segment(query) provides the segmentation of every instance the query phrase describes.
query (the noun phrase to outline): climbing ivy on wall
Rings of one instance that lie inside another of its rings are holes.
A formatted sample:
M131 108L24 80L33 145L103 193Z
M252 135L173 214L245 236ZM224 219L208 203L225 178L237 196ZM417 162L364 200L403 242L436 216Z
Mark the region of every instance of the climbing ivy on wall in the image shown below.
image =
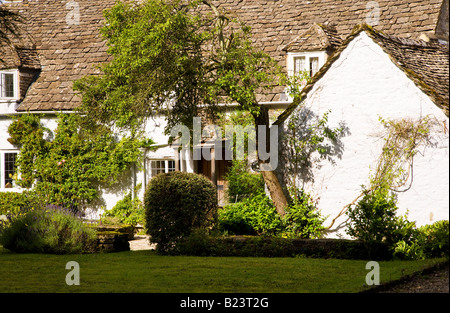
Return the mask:
M110 130L104 129L98 129L94 132L78 128L78 115L73 114L59 115L58 120L58 125L54 133L41 125L41 116L26 114L14 119L8 129L10 135L9 142L21 148L16 163L16 172L13 178L18 185L25 188L30 188L40 196L44 203L58 205L71 208L77 210L99 198L99 191L102 186L110 186L118 182L120 175L129 168L131 164L139 161L139 148L143 142L135 135L130 135L118 140Z
M414 157L418 152L420 147L425 147L431 145L430 130L436 122L433 118L426 117L415 120L409 119L387 120L380 117L379 119L386 131L384 138L385 142L372 175L370 190L385 188L394 191L399 191L399 188L405 187L409 180L412 184L412 174Z
M363 190L351 203L344 207L327 228L331 228L336 220L345 213L353 206L358 203L365 200L368 196L373 196L384 195L386 199L392 196L392 192L404 192L408 190L413 182L413 167L415 155L422 149L433 145L432 138L430 134L432 129L440 124L434 118L428 116L417 119L404 118L402 119L384 119L379 116L379 121L384 127L384 132L381 137L385 140L375 166L371 171L370 182L369 186L362 186Z

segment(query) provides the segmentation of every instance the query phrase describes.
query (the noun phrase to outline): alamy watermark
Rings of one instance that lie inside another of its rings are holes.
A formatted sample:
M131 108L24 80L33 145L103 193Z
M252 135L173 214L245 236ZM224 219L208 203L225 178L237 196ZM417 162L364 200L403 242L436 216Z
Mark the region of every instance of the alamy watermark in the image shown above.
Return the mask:
M374 261L370 261L365 265L366 270L370 270L366 275L365 280L367 285L370 286L375 285L379 285L380 283L380 267L378 262Z
M211 148L201 144L202 138L211 138L210 142L213 143L215 160L234 160L232 159L243 160L245 157L245 137L250 138L254 138L257 131L258 145L255 140L247 139L247 155L252 155L257 151L258 158L261 160L260 167L261 171L274 171L278 165L278 125L272 125L267 135L267 125L258 125L257 127L236 125L226 125L224 130L226 139L224 144L222 128L216 125L207 125L207 127L202 128L200 117L193 117L192 143L193 149L193 160L201 160L202 158L208 161L212 159ZM191 134L190 130L186 125L178 124L171 129L170 137L178 138L178 143L184 149L189 149L191 141ZM233 139L236 134L236 142L235 147ZM226 149L224 155L222 153L222 147ZM211 135L211 128L214 135Z
M380 10L379 3L375 1L369 1L366 5L366 9L369 10L369 11L366 16L366 24L370 25L371 26L375 26L379 25L380 19Z
M68 1L65 6L68 11L69 9L69 11L66 15L66 21L67 25L79 25L80 23L80 6L78 2L74 1Z
M80 267L78 262L74 261L69 261L68 263L67 261L65 268L66 270L70 270L66 275L66 276L65 280L67 285L71 286L72 285L80 285Z

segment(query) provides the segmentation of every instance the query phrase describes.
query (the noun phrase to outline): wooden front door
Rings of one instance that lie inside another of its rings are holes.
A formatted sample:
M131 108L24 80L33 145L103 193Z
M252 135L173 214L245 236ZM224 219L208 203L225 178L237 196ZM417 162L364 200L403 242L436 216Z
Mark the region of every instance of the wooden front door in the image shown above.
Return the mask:
M202 159L198 161L197 173L201 174L205 176L209 179L214 182L213 178L213 174L215 174L215 177L218 194L218 201L219 205L223 205L223 204L227 203L226 191L227 189L227 182L224 176L227 174L228 170L231 166L231 160L225 160L224 150L222 150L222 160L215 160L215 166L213 167L211 161L207 160L202 157Z

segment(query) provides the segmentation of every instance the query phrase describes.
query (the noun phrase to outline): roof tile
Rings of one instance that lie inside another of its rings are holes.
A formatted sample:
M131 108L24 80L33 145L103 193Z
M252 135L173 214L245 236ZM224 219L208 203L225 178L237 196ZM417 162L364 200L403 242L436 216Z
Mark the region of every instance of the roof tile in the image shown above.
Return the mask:
M69 11L66 7L66 1L42 0L23 0L18 3L5 4L12 9L19 11L25 19L24 32L23 41L31 43L36 53L23 56L26 64L37 66L37 55L42 69L40 75L28 90L27 94L18 110L60 110L72 109L80 105L80 97L72 95L71 82L85 75L98 74L95 65L109 61L111 57L106 53L107 47L99 32L103 20L102 11L115 5L115 0L77 0L80 11L79 25L66 23ZM255 43L267 52L284 66L286 62L285 51L281 50L316 23L327 25L336 25L337 38L344 38L349 35L356 24L364 23L371 9L366 8L367 1L353 0L340 1L328 0L311 0L307 1L285 0L223 0L213 2L251 27ZM442 0L379 0L380 17L377 29L387 34L407 38L417 39L422 32L435 32ZM279 101L279 88L272 93L259 96L260 101ZM50 94L64 94L68 97L49 97ZM0 49L2 57L10 53ZM19 62L15 59L11 58L10 62ZM53 93L52 87L58 92Z

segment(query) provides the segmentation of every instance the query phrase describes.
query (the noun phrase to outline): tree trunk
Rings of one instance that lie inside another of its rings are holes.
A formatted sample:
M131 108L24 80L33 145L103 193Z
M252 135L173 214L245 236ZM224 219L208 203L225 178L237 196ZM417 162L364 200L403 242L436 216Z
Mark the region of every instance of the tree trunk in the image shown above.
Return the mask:
M264 181L268 189L271 198L275 206L278 213L282 216L285 214L285 209L288 204L288 202L278 178L274 171L261 171ZM260 145L263 145L262 149L269 149L270 145L270 131L269 112L267 107L260 106L260 110L259 114L252 114L255 120L256 132L256 148L258 152ZM261 142L262 139L259 138L258 129L258 125L264 125L265 127L266 135L265 142ZM260 165L260 169L262 164L271 162L268 160L262 160L258 154L258 161Z
M266 184L270 194L270 196L275 206L277 211L281 216L285 216L285 209L288 204L284 193L281 185L274 171L262 171L263 176L265 184Z

